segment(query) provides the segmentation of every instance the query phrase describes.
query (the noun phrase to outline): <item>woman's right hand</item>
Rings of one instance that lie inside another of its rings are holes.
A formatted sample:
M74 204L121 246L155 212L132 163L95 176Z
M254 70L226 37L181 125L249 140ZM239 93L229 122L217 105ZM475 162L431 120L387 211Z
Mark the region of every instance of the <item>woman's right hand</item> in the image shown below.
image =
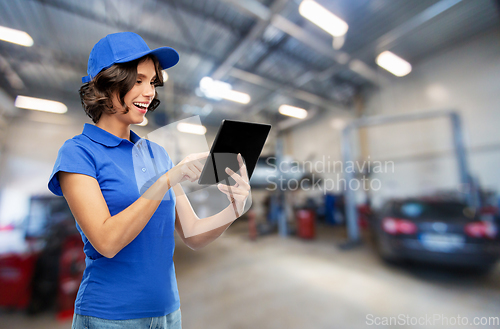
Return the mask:
M185 158L178 164L169 170L167 174L168 174L171 188L172 187L187 180L194 182L198 180L201 174L203 167L200 161L208 157L209 153L208 151L199 153L191 154Z

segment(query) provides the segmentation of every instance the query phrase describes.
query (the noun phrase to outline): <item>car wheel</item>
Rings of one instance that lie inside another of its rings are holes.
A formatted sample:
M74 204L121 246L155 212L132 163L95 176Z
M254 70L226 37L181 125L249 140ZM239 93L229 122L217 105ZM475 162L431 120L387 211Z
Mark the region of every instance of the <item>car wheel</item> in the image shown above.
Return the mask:
M404 260L403 258L393 252L393 251L387 243L378 237L377 238L376 236L375 241L376 250L380 258L386 263L394 265L401 264Z
M487 263L489 264L480 265L472 267L469 269L472 271L476 274L481 275L486 275L490 273L496 267L496 263Z

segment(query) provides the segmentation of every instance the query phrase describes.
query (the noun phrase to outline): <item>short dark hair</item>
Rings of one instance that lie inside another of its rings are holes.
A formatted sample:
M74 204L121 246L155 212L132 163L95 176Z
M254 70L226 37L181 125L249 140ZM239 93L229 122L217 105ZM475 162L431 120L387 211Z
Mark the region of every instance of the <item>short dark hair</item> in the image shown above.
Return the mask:
M163 86L162 68L157 59L154 55L147 55L136 60L129 62L115 64L109 68L102 71L93 78L90 82L86 83L80 88L79 92L82 105L87 115L91 118L94 123L98 122L104 112L110 114L117 113L113 106L113 94L118 91L118 98L120 102L125 108L124 114L128 113L129 109L124 102L125 95L132 89L136 82L137 76L137 66L141 63L149 59L153 61L156 73L155 86ZM157 93L155 90L155 95L153 100L149 106L147 111L153 111L159 106L160 102L157 98Z

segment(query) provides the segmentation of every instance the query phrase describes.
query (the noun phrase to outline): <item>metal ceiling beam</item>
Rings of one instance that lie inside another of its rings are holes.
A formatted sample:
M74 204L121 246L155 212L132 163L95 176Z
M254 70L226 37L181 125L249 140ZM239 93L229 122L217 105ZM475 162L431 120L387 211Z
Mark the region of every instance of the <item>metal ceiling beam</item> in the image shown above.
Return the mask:
M179 14L179 10L177 7L176 2L172 2L172 8L173 8L175 12L171 13L170 14L170 15L177 24L176 25L177 27L180 31L183 36L183 37L189 44L190 49L193 53L200 52L201 50L195 38L191 32L188 26L184 20L181 14Z
M292 86L284 86L282 84L258 75L235 68L230 71L230 75L244 81L272 90L274 91L259 101L253 104L249 108L248 113L254 115L261 111L270 97L276 93L282 93L292 98L298 99L317 106L328 109L329 108L337 108L344 109L346 107L332 100L295 88Z
M4 57L0 55L0 73L2 73L13 89L22 89L26 86L25 85L23 81L19 76L12 68L8 62Z
M341 65L345 65L351 58L347 53L335 50L330 46L325 45L322 41L301 27L295 24L279 14L275 14L269 9L255 0L221 0L223 1L231 3L243 13L254 17L262 21L266 21L270 19L273 26L286 33L310 47L319 53L334 60ZM374 71L364 77L368 80L377 85L379 81L375 81L371 78L377 73L367 66L369 70Z
M331 45L327 46L319 39L301 27L295 24L284 17L280 15L275 15L272 19L272 25L282 31L290 35L316 51L321 54L332 59L337 62L342 63L349 59L349 55L345 53L334 50Z
M265 43L267 47L266 51L262 54L253 62L252 66L254 71L257 71L260 65L268 59L271 55L276 54L279 56L281 55L285 57L288 57L299 62L304 62L299 58L296 57L294 53L282 51L279 51L284 49L283 47L290 38L290 36L286 34L282 34L277 42L273 42Z
M230 73L231 76L247 82L273 91L277 90L288 96L307 102L311 104L326 108L337 107L342 107L341 105L325 98L290 86L284 88L282 83L239 69L233 68ZM14 56L7 57L6 60L12 61L18 65L23 65L23 63L29 63L34 60L43 64L43 58L52 58L57 60L49 64L63 67L67 67L77 71L85 72L86 66L83 59L77 63L55 50L37 46L45 55L42 58L37 56L28 58L20 59ZM192 95L195 86L181 86L175 83L175 95L182 97ZM66 92L56 93L52 89L42 90L38 87L39 95L56 96L59 98L63 95L67 95ZM263 104L260 102L251 106L259 108L259 104Z
M314 36L307 32L301 27L295 24L278 14L283 8L285 1L278 0L269 8L254 0L221 0L233 5L243 13L257 18L259 22L252 30L247 39L232 53L223 66L216 70L212 76L215 79L220 79L228 74L239 79L271 90L272 92L251 105L246 113L253 115L257 114L264 108L275 93L281 93L293 98L298 99L317 106L325 108L344 108L345 106L317 95L295 88L297 85L295 81L291 81L292 85L287 86L255 74L234 68L234 65L249 48L254 40L261 36L268 26L272 25L287 34L308 45L320 53L337 61L343 62L348 60L349 56L345 53L336 51L331 47L326 46Z
M233 68L230 73L230 75L241 80L272 90L277 89L281 87L281 84L265 78L259 75L235 68Z
M208 20L217 25L220 25L228 29L235 34L240 38L247 34L248 28L243 29L239 29L236 25L226 21L222 20L214 15L214 10L210 13L193 7L189 5L186 1L182 0L178 1L179 0L160 0L159 2L168 6L172 6L174 3L178 8L191 14L202 18Z
M0 107L0 116L2 120L6 118L5 117L14 115L18 110L14 105L13 99L11 97L4 89L0 88L0 104L2 104Z
M353 57L362 57L371 52L379 53L392 47L396 42L409 33L461 2L461 0L442 0L430 6L404 23L398 26L380 37L373 42L364 46L353 54ZM351 68L351 66L359 67L358 63L354 60L343 65L335 65L314 77L319 80L326 80L341 70L347 67Z
M198 49L191 49L187 46L178 44L162 36L143 30L137 30L134 26L121 22L112 21L105 16L98 17L95 13L87 9L79 7L78 8L66 2L58 0L31 0L53 7L62 11L86 18L90 20L125 30L137 31L142 36L146 39L156 40L166 44L169 44L175 48L187 53L197 53L210 60L216 63L220 62L214 56ZM252 74L255 77L260 77L261 81L268 81L260 86L270 86L268 88L274 91L278 90L287 94L294 98L305 100L307 102L313 102L314 105L323 104L331 104L325 106L331 106L332 101L325 99L320 96L312 94L302 90L296 89L291 86L288 86L281 88L282 84L278 82L269 82L269 79ZM250 73L243 71L231 73L228 74L243 76L240 72ZM334 106L339 107L340 105L335 103ZM230 1L243 2L238 0L232 0ZM250 1L247 3L251 4L255 2ZM270 11L267 7L263 7ZM230 71L236 70L234 68Z
M257 1L249 0L251 1L243 0L221 0L224 2L229 3L235 6L241 12L246 15L254 17L262 21L268 21L272 18L272 14L269 8Z
M259 2L255 0L222 0L222 1L233 4L238 10L244 14L249 15L261 21L268 22L270 21L273 26L288 34L311 47L320 53L335 60L336 60L339 53L331 47L328 47L316 37L282 16L272 12L272 10L263 5Z
M29 52L16 53L5 51L0 46L0 56L7 60L15 67L20 65L38 63L44 65L56 66L60 67L65 66L65 68L83 73L85 73L87 69L88 56L78 56L76 59L75 56L68 57L68 55L51 48L44 47L37 44L32 47Z
M458 4L462 0L441 0L427 8L404 23L395 28L382 36L375 41L376 47L378 51L386 50L395 44L397 40L403 37L429 21Z
M230 73L230 75L244 81L260 86L264 86L269 89L278 91L291 96L292 97L306 102L315 105L326 108L337 107L342 107L337 103L333 101L311 93L303 90L297 89L291 86L284 86L277 82L271 80L240 69L233 68Z
M259 20L246 36L220 66L216 69L212 75L212 78L216 80L221 80L234 66L242 57L246 53L247 53L252 46L254 41L261 37L264 32L269 25L272 15L281 11L288 0L276 0L270 9L257 2L256 3L244 1L243 7L252 6L255 8L249 8L259 14ZM223 0L232 3L242 1L232 0Z
M249 2L237 0L220 0L226 3L229 3L237 7L241 11L246 12L248 16L256 17L259 19L261 16L263 21L268 16L270 10L266 7L258 2ZM283 48L279 49L278 47L275 51L279 52L302 64L305 64L309 66L314 66L315 64L313 61L312 63L300 57L296 54ZM276 44L269 45L263 40L260 41L269 47L276 47ZM265 15L261 15L262 11L266 13ZM291 37L292 35L286 34L287 37Z
M331 47L327 46L315 37L300 27L296 25L280 15L274 15L272 19L272 25L314 49L324 55L335 60L338 64L334 65L330 68L322 72L313 73L307 72L297 79L296 86L299 87L314 79L323 81L329 78L343 69L348 68L376 85L385 80L378 73L357 58L373 50L374 47L379 50L393 46L396 41L422 25L458 4L462 0L442 0L432 5L406 22L385 34L372 43L364 47L359 51L355 52L352 57L343 52L334 51ZM260 4L256 5L257 1L253 0L222 0L232 3L243 12L259 19L271 14L269 12L265 15L263 14L265 6Z
M165 37L164 34L160 35L146 30L140 29L133 25L110 19L106 16L97 16L95 12L82 7L77 7L68 2L57 0L31 0L58 9L62 11L76 15L84 18L126 31L134 31L141 35L143 38L160 42L166 44L183 52L189 53L193 53L193 49L187 45L179 43ZM215 63L219 63L221 60L210 53L200 49L196 49L196 53L199 54Z
M224 2L232 4L245 13L258 17L259 21L250 31L247 36L216 70L211 76L218 81L228 74L241 80L249 82L269 89L273 91L279 91L286 94L292 98L302 100L311 104L327 108L332 107L344 107L344 106L320 96L289 86L283 87L282 83L276 82L255 74L234 68L234 66L238 61L249 49L254 41L260 37L271 22L270 20L280 16L276 14L282 10L288 0L276 0L274 4L269 8L256 1L238 0L221 0ZM288 25L288 30L290 35L301 38L305 40L313 38L308 34L298 36L302 28L290 22L295 26ZM333 58L340 61L345 60L345 54L336 51L329 47L325 47L323 51L330 54L334 52L338 54ZM257 113L260 110L252 112ZM255 109L256 105L251 108ZM321 44L320 40L317 44Z
M353 59L349 54L340 51L336 51L330 46L325 45L323 42L300 27L281 16L276 15L273 19L272 24L277 28L290 35L323 55L335 60L338 64L334 65L334 67L343 67ZM366 71L360 72L354 71L375 85L380 84L377 78L377 73L367 65L365 65ZM301 86L313 79L319 79L324 73L311 74L310 72L307 72L297 79L297 85Z

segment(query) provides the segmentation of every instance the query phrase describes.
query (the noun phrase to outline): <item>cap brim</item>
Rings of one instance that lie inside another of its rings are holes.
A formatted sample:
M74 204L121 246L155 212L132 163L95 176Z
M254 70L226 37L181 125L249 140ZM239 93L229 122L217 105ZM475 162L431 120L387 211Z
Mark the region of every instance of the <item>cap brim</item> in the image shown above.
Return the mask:
M179 55L175 49L168 47L162 47L156 49L151 52L151 54L154 54L158 59L163 69L167 69L174 66L175 65L179 62Z
M120 59L115 63L123 63L131 61L145 56L151 54L155 56L158 60L163 70L167 69L177 64L179 60L179 55L175 49L168 47L161 47L156 49L136 54L135 55Z

